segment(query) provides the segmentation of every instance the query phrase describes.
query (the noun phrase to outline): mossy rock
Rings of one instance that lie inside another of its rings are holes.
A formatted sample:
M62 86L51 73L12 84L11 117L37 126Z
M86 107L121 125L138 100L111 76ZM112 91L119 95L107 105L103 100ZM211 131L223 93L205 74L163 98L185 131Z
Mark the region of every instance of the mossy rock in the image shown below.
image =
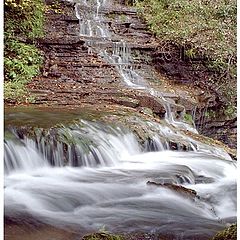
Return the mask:
M237 224L234 224L224 230L216 234L212 240L236 240L237 238Z
M116 235L108 233L93 233L95 234L90 234L83 237L82 240L125 240L125 238L121 237L123 236L117 235Z

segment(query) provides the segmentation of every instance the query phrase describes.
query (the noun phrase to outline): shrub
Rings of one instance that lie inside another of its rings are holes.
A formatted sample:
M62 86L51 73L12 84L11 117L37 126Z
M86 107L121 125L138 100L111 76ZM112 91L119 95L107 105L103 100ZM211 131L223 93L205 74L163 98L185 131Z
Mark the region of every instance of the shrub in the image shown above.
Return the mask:
M40 51L34 46L34 39L43 35L43 16L44 6L42 0L21 0L23 1L15 0L5 0L4 11L4 18L5 22L4 29L4 40L5 44L4 51L4 75L5 79L4 86L4 96L5 100L12 100L23 101L27 94L25 86L32 78L38 74L42 59ZM27 43L32 41L32 44Z
M233 110L236 105L236 50L237 52L236 43L237 5L236 0L217 0L215 1L203 0L137 0L136 5L140 13L146 21L150 30L156 34L163 42L174 42L181 46L192 46L190 50L186 47L186 56L193 59L195 54L204 56L206 66L214 73L214 79L210 79L218 90L227 103Z

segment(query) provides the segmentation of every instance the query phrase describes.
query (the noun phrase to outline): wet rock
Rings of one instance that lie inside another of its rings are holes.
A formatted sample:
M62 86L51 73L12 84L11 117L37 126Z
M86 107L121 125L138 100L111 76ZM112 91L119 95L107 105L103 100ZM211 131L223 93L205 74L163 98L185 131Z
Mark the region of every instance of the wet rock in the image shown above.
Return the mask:
M136 99L125 97L119 97L118 99L112 100L116 103L127 107L135 108L139 106L139 101Z
M26 214L20 214L19 213L17 217L4 217L4 239L9 240L20 240L24 239L33 240L47 240L51 239L58 240L73 240L80 239L80 238L79 234L52 226L45 224L44 224L32 216L32 215L24 213Z
M193 200L197 197L197 192L194 190L187 188L186 188L182 186L169 183L157 183L152 181L148 181L147 184L148 185L160 187L166 188L182 195L185 197L187 197Z
M137 110L139 110L139 112L149 116L153 116L153 112L152 109L151 109L147 107L141 107Z
M213 178L200 175L201 176L197 176L195 182L197 184L207 184L205 183L209 184L207 183L213 183L214 181L214 179Z
M180 142L170 141L172 140L168 141L169 147L170 150L175 151L187 151L192 150L192 148L189 143L181 141Z
M67 45L76 44L83 45L85 42L79 39L79 37L75 36L66 36L63 38L57 37L53 38L55 37L47 37L40 39L39 38L39 42L40 44L57 45L55 44L63 45Z
M142 107L146 107L151 109L153 113L157 115L161 118L164 118L166 111L163 105L160 101L156 99L151 96L145 96L139 95L141 96L135 96L139 99L140 103L141 108Z
M169 148L174 151L177 151L178 149L178 144L175 142L169 141Z

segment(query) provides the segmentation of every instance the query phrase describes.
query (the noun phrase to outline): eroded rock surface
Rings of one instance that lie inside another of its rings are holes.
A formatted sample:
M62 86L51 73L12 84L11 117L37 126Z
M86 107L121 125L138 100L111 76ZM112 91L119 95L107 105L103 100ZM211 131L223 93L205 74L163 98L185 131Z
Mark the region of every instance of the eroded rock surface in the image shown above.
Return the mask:
M130 88L122 81L121 77L114 64L110 64L100 56L98 51L89 48L88 43L93 39L79 35L79 22L75 14L74 3L59 0L62 14L51 11L46 12L45 31L46 35L43 39L39 39L38 43L44 54L45 60L41 75L35 78L28 86L31 91L36 97L35 104L39 105L80 107L85 104L112 106L125 106L140 113L142 108L150 108L157 118L165 117L166 110L161 102L157 101L151 94L140 90ZM115 3L100 9L101 13L105 16L104 23L112 34L112 41L125 41L131 49L132 60L131 64L142 77L155 89L160 91L166 99L170 101L176 118L180 116L185 112L192 115L200 132L226 143L232 148L236 148L236 119L217 119L213 120L207 116L208 109L218 108L220 101L212 92L205 89L204 84L206 76L201 72L189 71L190 62L181 58L181 48L171 43L162 43L151 34L146 26L138 16L136 10L125 6L116 1ZM111 42L99 40L102 47L109 49L113 47ZM45 4L51 6L55 1L49 0Z
M193 200L197 197L197 192L194 190L184 187L183 186L169 183L159 183L151 181L149 181L148 180L147 185L151 186L162 187L173 191L185 197L189 198Z

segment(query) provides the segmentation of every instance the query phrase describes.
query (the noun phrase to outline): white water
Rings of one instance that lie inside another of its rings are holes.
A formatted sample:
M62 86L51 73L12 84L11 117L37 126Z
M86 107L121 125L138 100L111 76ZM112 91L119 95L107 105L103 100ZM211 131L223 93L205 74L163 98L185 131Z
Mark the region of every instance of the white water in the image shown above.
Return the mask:
M4 182L5 208L5 216L15 218L28 213L38 220L59 227L69 228L85 233L98 230L104 227L110 231L122 231L126 232L141 231L166 233L170 232L177 236L183 235L183 239L189 239L193 236L200 236L206 239L224 226L228 222L234 221L236 214L236 164L232 160L220 158L212 154L197 152L178 152L166 151L144 153L136 138L133 134L118 128L107 127L101 124L82 121L80 125L74 125L68 128L60 128L58 136L63 140L67 135L70 140L68 154L74 154L69 149L71 144L75 144L79 154L84 161L75 160L71 162L71 157L64 163L63 145L59 142L55 146L54 155L48 152L50 147L54 149L54 145L45 144L38 138L37 144L25 136L22 140L17 137L16 131L11 131L16 135L15 139L5 141L5 178ZM196 191L199 198L192 198L168 188L146 185L147 181L154 181L158 183L170 183L180 185ZM164 145L157 136L152 139L157 149L165 149ZM46 134L44 140L48 139Z
M82 36L94 37L109 38L111 35L109 31L107 30L102 22L102 17L99 13L101 7L106 4L105 1L99 0L94 1L90 1L82 0L83 1L79 1L75 4L75 8L76 16L79 20L79 35Z
M13 141L5 141L5 173L8 174L17 171L26 171L47 166L51 166L61 167L66 165L71 166L84 166L88 167L107 166L118 164L119 160L130 155L141 153L141 148L135 136L131 133L124 131L119 128L114 128L96 123L87 122L82 120L79 124L72 125L71 127L63 127L58 130L58 137L53 137L50 131L44 138L43 134L37 134L39 135L34 141L26 136L21 141L18 137L16 130L13 129L12 131L16 139Z
M29 213L41 221L57 226L74 226L84 232L96 231L104 226L110 231L133 231L166 232L171 230L175 235L184 232L185 237L193 233L205 236L221 228L221 219L228 218L236 216L236 166L230 161L223 161L208 155L196 153L175 153L167 151L132 155L128 154L123 154L119 161L112 166L95 168L61 167L39 166L10 174L5 177L5 212L6 216ZM195 189L201 198L194 201L171 190L164 188L145 185L148 180L159 182L169 182L183 185L188 188ZM23 158L27 152L21 154Z
M158 130L158 134L154 137L151 145L143 147L139 145L137 138L131 133L118 128L113 128L101 124L82 121L80 125L59 129L59 140L51 138L51 134L43 138L41 134L34 141L27 137L20 139L16 136L14 140L5 140L5 177L4 181L5 217L16 218L22 215L31 215L39 221L63 228L76 230L82 234L104 228L109 231L118 232L128 232L141 231L155 233L171 233L178 239L207 239L228 223L236 221L236 165L224 151L198 142L185 136L172 128L153 123L146 123ZM144 79L139 76L130 65L130 50L124 42L113 43L113 49L111 54L105 51L100 52L110 63L117 64L117 68L128 86L138 89L143 89L165 102L167 110L167 119L173 126L190 129L188 125L174 120L169 103L157 92L148 86ZM90 14L90 18L83 17L81 10L82 5L89 9L89 1L79 1L76 7L77 16L80 21L80 35L109 38L110 34L102 23L101 9L103 2L97 1L93 12L84 12ZM158 186L147 185L148 180L160 183L170 183L196 190L198 198L192 198L168 188ZM188 141L195 152L170 152L166 138L171 138ZM145 152L146 149L159 152ZM92 41L92 45L98 44Z

